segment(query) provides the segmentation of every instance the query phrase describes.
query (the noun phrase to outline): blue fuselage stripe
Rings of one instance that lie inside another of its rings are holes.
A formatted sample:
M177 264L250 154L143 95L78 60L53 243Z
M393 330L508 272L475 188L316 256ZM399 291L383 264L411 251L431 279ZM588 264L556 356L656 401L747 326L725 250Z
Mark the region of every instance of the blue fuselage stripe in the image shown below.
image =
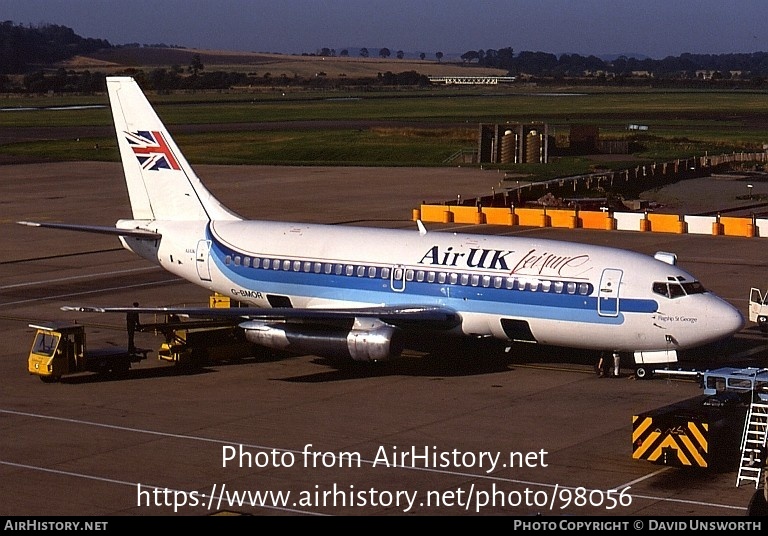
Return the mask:
M367 266L362 276L319 273L292 269L294 261L303 265L305 261L290 260L290 269L283 271L283 260L279 260L279 269L255 268L232 262L235 255L244 258L243 254L227 249L215 241L210 255L222 273L237 286L256 292L301 296L366 303L441 305L468 312L586 322L609 323L623 323L623 313L653 313L659 306L655 300L622 297L617 311L616 300L601 298L600 310L609 314L598 315L598 300L597 296L501 288L421 281L395 281L395 286L403 291L395 291L389 278L382 278L378 269L376 277L368 277Z

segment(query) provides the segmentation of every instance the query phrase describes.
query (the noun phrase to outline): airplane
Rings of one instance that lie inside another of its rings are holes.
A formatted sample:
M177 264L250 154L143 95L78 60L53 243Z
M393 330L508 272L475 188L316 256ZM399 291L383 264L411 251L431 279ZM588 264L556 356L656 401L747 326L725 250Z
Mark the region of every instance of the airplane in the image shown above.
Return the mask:
M737 309L705 288L696 278L677 266L675 254L660 252L653 257L617 248L536 238L480 235L427 230L419 220L411 230L246 220L222 204L206 188L183 155L136 81L128 76L107 77L107 87L133 218L118 220L114 227L57 223L17 222L32 226L117 235L126 249L197 285L248 304L241 308L64 306L66 311L162 313L235 322L249 341L271 349L346 360L376 362L400 356L406 334L441 335L497 339L510 345L517 342L609 352L633 352L637 363L675 362L679 351L726 339L741 329L745 320Z

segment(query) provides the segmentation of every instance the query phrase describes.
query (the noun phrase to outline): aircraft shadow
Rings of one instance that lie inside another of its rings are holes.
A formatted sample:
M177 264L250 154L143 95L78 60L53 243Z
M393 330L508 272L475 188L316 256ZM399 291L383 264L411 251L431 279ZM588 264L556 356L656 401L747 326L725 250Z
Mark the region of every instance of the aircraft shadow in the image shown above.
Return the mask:
M364 362L336 361L317 357L313 362L329 367L326 371L285 379L283 381L308 383L338 381L370 377L395 375L412 376L434 376L453 377L495 374L512 370L516 364L535 363L572 363L594 364L596 360L594 352L587 352L570 349L562 349L525 344L512 345L509 349L502 342L488 339L474 340L449 338L443 341L435 341L408 346L410 350L394 360L372 363Z

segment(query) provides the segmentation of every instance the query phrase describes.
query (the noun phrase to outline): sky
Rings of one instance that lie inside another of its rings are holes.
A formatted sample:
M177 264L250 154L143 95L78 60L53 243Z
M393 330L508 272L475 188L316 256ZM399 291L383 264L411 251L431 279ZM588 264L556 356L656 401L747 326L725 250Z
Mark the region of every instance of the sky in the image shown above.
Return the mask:
M768 0L359 0L0 0L0 20L26 25L55 24L69 27L82 37L107 39L113 45L133 43L177 45L190 48L298 54L318 52L323 46L338 51L364 47L374 50L385 47L393 51L460 54L469 50L511 48L515 51L536 51L587 55L640 54L656 59L688 53L715 54L768 51Z

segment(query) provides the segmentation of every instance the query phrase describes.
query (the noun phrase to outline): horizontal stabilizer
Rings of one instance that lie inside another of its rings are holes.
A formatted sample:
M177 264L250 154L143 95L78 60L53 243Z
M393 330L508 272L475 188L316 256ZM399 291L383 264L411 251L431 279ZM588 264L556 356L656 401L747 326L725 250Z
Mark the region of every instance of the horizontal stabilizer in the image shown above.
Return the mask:
M27 226L50 228L64 230L120 236L125 236L155 240L161 238L161 234L150 231L139 229L123 229L115 227L97 226L68 224L46 223L20 221L16 223Z

